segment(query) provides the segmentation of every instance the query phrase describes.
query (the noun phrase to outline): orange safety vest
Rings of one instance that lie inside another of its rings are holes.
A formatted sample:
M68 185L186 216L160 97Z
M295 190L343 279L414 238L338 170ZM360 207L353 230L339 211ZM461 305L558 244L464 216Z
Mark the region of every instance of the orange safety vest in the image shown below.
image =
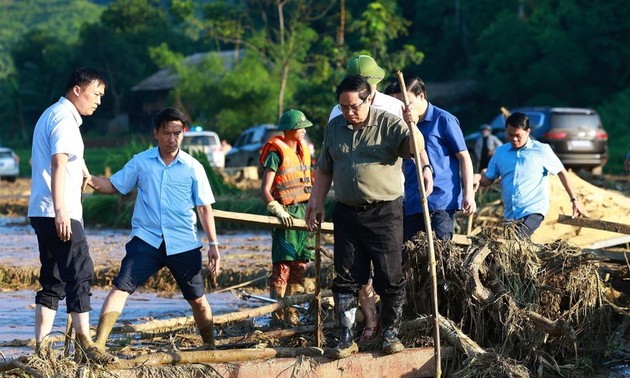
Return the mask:
M272 187L271 193L274 199L284 205L288 205L306 201L310 198L310 193L312 189L311 164L310 150L304 141L300 141L300 145L298 145L297 153L284 142L283 136L275 136L265 144L261 153L260 161L263 165L270 151L279 152L281 158L281 162L276 173Z

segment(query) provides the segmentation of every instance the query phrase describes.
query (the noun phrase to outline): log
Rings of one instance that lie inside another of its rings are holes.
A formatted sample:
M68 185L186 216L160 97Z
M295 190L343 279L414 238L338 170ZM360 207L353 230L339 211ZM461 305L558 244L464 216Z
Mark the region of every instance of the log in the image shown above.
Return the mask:
M160 352L142 355L132 359L120 361L115 367L126 369L143 366L154 365L181 364L212 363L238 362L263 359L280 358L293 358L299 356L306 356L315 357L324 356L327 350L323 348L307 347L296 347L294 348L270 348L248 349L226 350L196 351L182 351Z
M584 218L573 218L569 216L560 214L558 218L558 223L576 226L596 229L630 235L630 225L608 221L596 219Z
M285 297L274 303L252 309L226 314L215 316L213 319L215 326L232 322L239 321L260 316L297 304L309 302L314 298L313 294L302 294L293 296ZM124 325L114 328L111 333L156 332L163 332L166 330L174 330L188 327L196 325L192 316L161 320L157 320L148 322L141 324Z
M440 329L440 335L444 337L450 345L454 347L459 351L469 356L476 356L487 353L483 348L470 338L450 320L440 315L438 318L438 322ZM415 329L420 327L433 326L433 319L428 316L421 316L415 319L401 322L401 334L404 334L405 330Z
M213 210L213 215L215 220L262 226L278 228L286 228L277 217L245 213L217 210ZM290 229L303 230L308 230L305 220L300 219L293 219L293 225ZM333 224L329 222L322 222L321 227L321 233L332 234L334 231Z
M565 336L569 337L572 341L576 341L577 337L575 332L573 329L566 321L562 320L553 321L535 312L531 311L527 311L527 315L538 328L543 331L550 335L555 336Z
M485 259L491 252L487 245L485 245L480 249L479 249L468 258L466 262L468 269L470 279L468 285L474 299L484 304L488 304L493 297L493 293L482 284L481 281L479 271Z
M441 330L441 334L446 338L449 343L468 356L476 356L487 353L487 352L453 323L451 320L440 315L438 319Z

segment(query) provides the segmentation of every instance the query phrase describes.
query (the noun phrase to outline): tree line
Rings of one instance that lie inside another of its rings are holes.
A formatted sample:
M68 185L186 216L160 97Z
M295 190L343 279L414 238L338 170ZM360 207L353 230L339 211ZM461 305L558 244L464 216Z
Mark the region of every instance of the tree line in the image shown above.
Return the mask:
M299 108L317 125L324 125L335 101L334 88L343 75L346 60L357 53L371 54L393 79L396 70L421 77L427 82L474 81L474 93L444 105L459 118L465 132L474 130L497 115L499 107L538 105L590 107L598 110L610 135L611 160L621 159L628 141L625 131L630 120L629 53L630 9L624 0L597 2L582 0L392 0L370 1L344 0L228 0L206 1L178 0L116 0L112 1L62 0L6 0L0 7L0 113L5 125L0 131L0 144L28 145L37 116L63 93L68 73L76 67L88 65L104 70L110 82L100 111L85 121L88 138L91 130L102 130L105 123L129 112L134 105L133 86L158 70L167 67L178 74L179 80L168 101L187 110L194 122L205 125L232 142L249 125L275 121L284 109ZM228 69L212 53L198 66L183 65L183 58L195 52L244 51L234 66ZM311 131L315 140L321 140L322 126Z

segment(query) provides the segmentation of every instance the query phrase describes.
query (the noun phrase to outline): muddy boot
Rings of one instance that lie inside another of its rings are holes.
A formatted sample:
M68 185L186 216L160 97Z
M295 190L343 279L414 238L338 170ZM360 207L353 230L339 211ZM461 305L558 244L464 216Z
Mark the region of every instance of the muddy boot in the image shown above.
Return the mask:
M298 310L293 307L288 307L284 309L284 321L288 324L294 327L299 325L300 322ZM286 289L286 296L290 296L295 294L300 290L300 285L294 284L289 284Z
M331 352L331 357L335 359L339 359L348 357L352 354L358 352L358 346L353 340L353 331L357 306L357 298L354 294L340 293L341 294L334 293L335 303L335 313L339 322L341 333L339 343Z
M102 315L99 320L96 333L96 339L95 344L98 349L102 351L105 351L106 342L121 312L109 312Z
M394 295L381 296L382 309L381 310L381 318L383 342L383 351L387 354L393 354L404 350L404 346L398 338L399 329L402 316L403 307L405 300L405 292L404 289L402 291Z
M202 329L199 330L201 338L202 338L204 344L201 348L201 349L206 350L215 350L214 329L213 322L212 322L206 326Z
M279 327L284 328L284 309L274 311L271 315L271 319L270 326L275 327ZM278 300L284 297L286 289L286 286L282 285L276 285L278 286L272 284L270 287L270 298Z
M77 333L75 340L75 360L78 362L86 362L88 361L102 365L106 365L118 363L118 358L104 351L99 350L96 345L89 336Z

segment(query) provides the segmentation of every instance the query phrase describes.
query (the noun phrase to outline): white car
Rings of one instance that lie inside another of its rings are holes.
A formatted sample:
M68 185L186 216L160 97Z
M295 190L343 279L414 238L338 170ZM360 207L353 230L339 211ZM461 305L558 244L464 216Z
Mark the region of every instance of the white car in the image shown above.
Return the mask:
M209 162L212 167L221 168L225 167L225 153L222 151L220 138L216 132L208 131L185 131L183 139L181 144L181 148L191 154L200 153L205 154Z
M19 175L19 157L11 148L0 147L0 179L6 179L7 181L14 182Z

